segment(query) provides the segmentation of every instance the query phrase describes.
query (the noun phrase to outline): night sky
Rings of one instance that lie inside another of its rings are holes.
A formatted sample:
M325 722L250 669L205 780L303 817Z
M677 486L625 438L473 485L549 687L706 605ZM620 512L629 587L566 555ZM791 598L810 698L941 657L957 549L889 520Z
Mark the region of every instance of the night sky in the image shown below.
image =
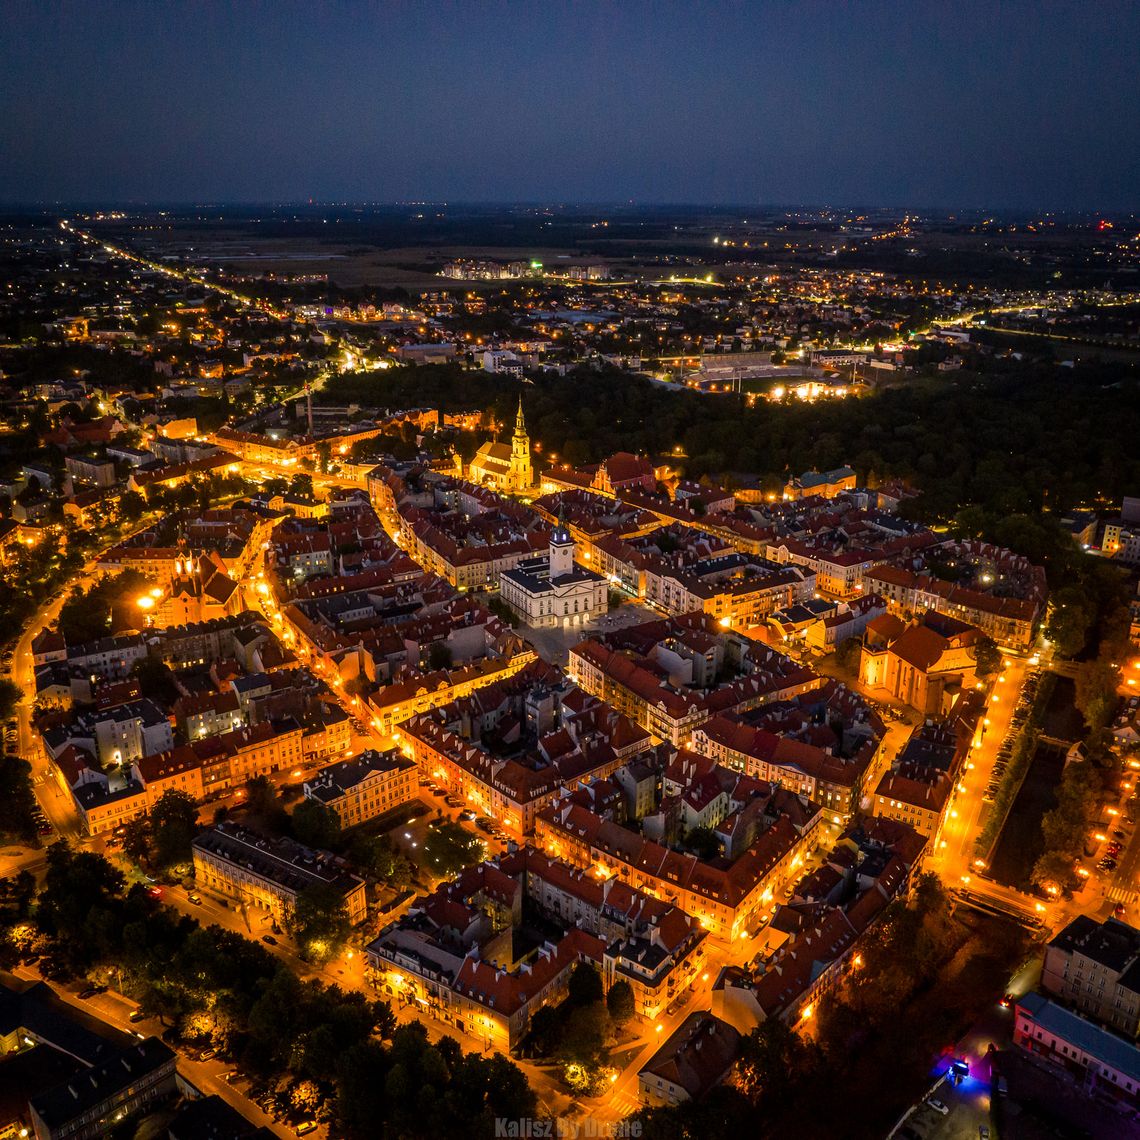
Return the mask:
M766 3L393 3L389 4L165 2L61 3L0 0L0 199L10 202L365 201L419 200L881 205L1126 211L1140 206L1140 2L1060 2Z

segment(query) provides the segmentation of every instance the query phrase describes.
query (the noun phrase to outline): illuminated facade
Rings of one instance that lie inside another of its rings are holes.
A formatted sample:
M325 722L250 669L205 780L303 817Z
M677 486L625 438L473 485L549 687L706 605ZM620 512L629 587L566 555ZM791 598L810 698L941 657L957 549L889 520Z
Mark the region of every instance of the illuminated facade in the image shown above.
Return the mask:
M489 441L483 444L469 466L469 477L472 482L486 484L503 491L525 492L534 486L534 476L531 458L530 438L526 427L521 398L520 398L514 433L510 444Z

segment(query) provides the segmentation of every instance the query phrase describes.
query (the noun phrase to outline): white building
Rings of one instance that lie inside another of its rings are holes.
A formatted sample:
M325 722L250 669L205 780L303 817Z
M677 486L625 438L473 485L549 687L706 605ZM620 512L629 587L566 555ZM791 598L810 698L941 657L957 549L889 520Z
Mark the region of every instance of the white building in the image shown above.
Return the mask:
M560 523L551 534L548 556L522 560L515 569L504 571L500 576L500 589L503 600L526 625L536 627L578 626L595 620L606 612L608 601L607 583L603 576L576 565L574 561L575 543L565 525Z

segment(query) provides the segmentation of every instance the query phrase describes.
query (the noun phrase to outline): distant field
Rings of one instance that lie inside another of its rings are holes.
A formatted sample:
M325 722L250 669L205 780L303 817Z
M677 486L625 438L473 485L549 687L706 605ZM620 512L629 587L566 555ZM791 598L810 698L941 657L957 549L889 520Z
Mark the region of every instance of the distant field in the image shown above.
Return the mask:
M445 263L458 258L501 262L538 260L556 272L559 265L590 260L608 265L615 276L635 269L636 259L585 251L573 245L555 246L432 243L386 247L338 228L327 237L309 232L286 237L276 233L261 236L250 226L202 225L170 225L165 234L149 232L142 236L108 226L102 232L146 251L155 258L175 255L195 264L225 268L239 273L326 274L332 282L345 287L368 285L416 290L443 288L487 291L501 287L498 281L457 282L439 276L439 270Z

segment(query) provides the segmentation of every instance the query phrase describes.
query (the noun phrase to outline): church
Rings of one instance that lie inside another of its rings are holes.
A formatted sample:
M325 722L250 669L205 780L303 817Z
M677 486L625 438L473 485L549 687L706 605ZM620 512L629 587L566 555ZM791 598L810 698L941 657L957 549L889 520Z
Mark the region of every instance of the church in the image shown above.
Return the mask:
M534 476L530 451L530 439L526 427L520 395L519 405L514 433L510 444L489 441L481 446L468 468L468 478L472 482L489 486L498 491L509 492L526 492L534 486Z
M581 627L600 617L608 608L608 587L603 576L576 565L574 561L575 543L564 522L560 521L551 534L548 556L521 561L515 569L504 571L500 576L500 596L509 607L528 627Z
M161 627L187 625L239 614L246 608L240 585L227 575L221 559L214 553L195 555L187 547L181 547L170 580L154 607L155 623Z

